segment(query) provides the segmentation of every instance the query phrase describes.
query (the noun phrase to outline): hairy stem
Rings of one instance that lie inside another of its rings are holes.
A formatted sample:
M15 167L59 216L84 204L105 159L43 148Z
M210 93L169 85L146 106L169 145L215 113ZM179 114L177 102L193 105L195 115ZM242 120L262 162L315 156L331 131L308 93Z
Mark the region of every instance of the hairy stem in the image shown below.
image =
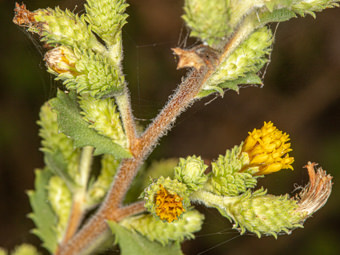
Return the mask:
M125 84L124 90L122 94L115 97L119 110L123 125L126 134L128 139L130 148L135 146L132 144L135 142L137 137L135 124L134 119L132 112L129 94L129 92L126 85Z
M90 243L97 243L100 238L108 229L105 219L116 221L123 219L118 216L121 209L122 202L128 189L140 166L162 136L170 129L172 124L181 113L189 106L193 103L197 95L213 72L214 70L207 67L203 67L199 70L193 70L180 85L169 101L155 119L141 136L140 139L133 135L133 127L129 132L128 122L133 120L129 100L124 102L128 104L125 109L130 109L128 113L130 120L124 121L124 126L130 139L130 150L135 157L123 160L116 176L114 182L105 199L98 211L84 227L72 238L68 244L60 249L57 255L72 255L81 254L85 252ZM245 20L244 24L240 25L238 30L226 45L218 60L217 67L223 59L231 54L244 39L246 39L254 28ZM137 212L129 212L133 214Z

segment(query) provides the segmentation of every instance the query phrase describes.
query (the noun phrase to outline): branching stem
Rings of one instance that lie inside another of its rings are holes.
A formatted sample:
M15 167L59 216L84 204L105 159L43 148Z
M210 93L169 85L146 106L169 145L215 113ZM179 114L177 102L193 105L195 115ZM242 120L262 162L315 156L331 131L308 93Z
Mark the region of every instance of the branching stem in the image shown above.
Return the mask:
M133 116L131 111L130 102L127 90L120 98L116 98L119 108L121 112L125 130L129 138L130 144L130 148L133 158L123 160L119 170L109 191L105 200L102 204L98 211L80 231L64 246L57 252L57 255L69 255L88 254L90 245L97 244L99 239L107 232L108 228L105 220L119 221L126 217L143 211L142 203L135 203L127 207L122 207L122 202L129 187L145 157L147 157L158 141L171 127L172 124L181 113L194 102L198 93L215 70L203 67L199 70L193 70L180 85L169 101L155 119L141 136L137 137L133 120ZM236 32L226 45L218 60L217 67L225 57L230 55L237 47L241 43L248 37L252 30L246 19L243 25L242 23Z

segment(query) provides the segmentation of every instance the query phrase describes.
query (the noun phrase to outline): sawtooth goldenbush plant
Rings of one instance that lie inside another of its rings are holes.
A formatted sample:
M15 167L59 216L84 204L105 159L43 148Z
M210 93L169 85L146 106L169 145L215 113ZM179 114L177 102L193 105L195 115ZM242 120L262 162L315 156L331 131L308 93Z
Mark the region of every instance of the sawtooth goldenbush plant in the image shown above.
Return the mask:
M263 84L258 72L268 62L274 40L272 31L267 25L273 22L282 22L300 16L312 15L327 8L337 7L339 0L184 0L183 17L191 35L202 43L187 49L176 48L172 49L178 57L178 68L187 68L188 72L168 102L145 130L137 126L131 107L129 92L123 69L122 29L129 16L125 13L128 4L123 0L87 0L84 14L76 14L68 10L63 11L59 7L29 11L24 4L16 4L14 23L37 35L46 49L44 60L49 72L62 82L55 97L50 99L41 107L39 123L45 167L36 170L35 189L28 192L32 212L29 216L35 224L34 234L38 236L49 253L59 255L92 254L112 246L112 236L123 254L181 254L180 243L185 240L195 238L194 233L201 229L205 216L194 208L195 203L214 208L242 234L250 232L259 237L289 234L295 229L303 227L305 221L326 203L332 188L332 177L314 162L306 163L310 181L295 197L270 195L263 187L257 187L258 179L283 169L293 169L294 158L289 155L292 150L289 135L280 130L270 121L248 133L247 137L237 145L216 156L216 160L208 164L199 156L194 155L155 162L148 168L141 166L161 138L169 131L177 117L196 101L201 100L211 95L222 95L229 90L238 91L245 84ZM11 255L40 254L35 247L24 244L12 251ZM0 255L9 253L0 249Z

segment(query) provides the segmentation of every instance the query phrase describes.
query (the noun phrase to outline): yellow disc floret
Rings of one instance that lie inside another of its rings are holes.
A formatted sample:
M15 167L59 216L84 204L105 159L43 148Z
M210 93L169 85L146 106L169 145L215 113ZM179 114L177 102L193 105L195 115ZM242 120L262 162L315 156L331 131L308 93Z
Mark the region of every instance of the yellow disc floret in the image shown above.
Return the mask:
M173 194L169 193L160 183L159 188L155 196L156 212L156 213L159 217L161 220L165 220L170 223L171 222L178 219L178 217L186 210L183 208L183 204L182 202L183 198L176 194Z
M291 147L290 149L291 144L287 142L290 140L289 135L279 130L274 126L272 122L265 123L261 129L255 129L251 132L250 132L243 145L242 151L248 153L249 157L250 165L259 167L259 172L255 173L258 175L268 174L279 171L282 169L294 169L291 165L294 161L294 157L289 157L288 152L292 151Z

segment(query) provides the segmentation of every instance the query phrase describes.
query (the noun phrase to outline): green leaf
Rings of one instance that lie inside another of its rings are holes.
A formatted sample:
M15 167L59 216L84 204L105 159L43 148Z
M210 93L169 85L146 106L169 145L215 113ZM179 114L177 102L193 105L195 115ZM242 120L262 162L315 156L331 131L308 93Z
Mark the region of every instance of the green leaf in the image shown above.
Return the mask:
M70 189L75 184L74 181L69 174L67 170L67 164L60 150L57 151L53 153L49 152L44 152L44 161L45 163L51 171L62 178Z
M112 232L116 237L116 242L118 243L121 250L121 255L137 255L135 254L142 255L183 255L182 251L181 251L179 243L175 243L171 245L162 246L159 242L152 242L138 233L132 232L117 224L118 223L107 221L110 227Z
M33 230L33 233L37 235L43 242L43 246L53 254L57 247L57 236L55 226L57 219L50 205L45 201L48 201L48 196L46 188L49 180L52 175L51 171L46 168L43 170L36 170L35 186L35 190L28 191L28 195L33 212L29 216L34 222L37 228Z
M296 14L292 11L284 8L280 9L277 9L271 12L269 11L260 14L259 18L259 22L262 26L268 23L275 22L281 22L286 21L292 18L296 18Z
M239 85L246 84L262 84L262 80L261 79L257 74L253 73L248 73L243 77L241 77L237 79L231 81L227 81L218 85L217 87L220 89L229 89L233 90L237 92L239 91ZM202 98L207 96L213 93L215 93L217 92L221 94L220 90L215 89L211 89L207 90L201 90L197 96L198 98Z
M63 133L73 139L76 147L92 146L95 148L94 155L106 154L110 154L114 155L116 159L127 158L131 157L131 154L121 146L115 143L109 138L99 134L94 130L89 127L88 123L84 120L82 118L78 107L75 93L66 94L62 91L58 91L57 97L51 100L51 104L53 108L57 111L58 117L58 123Z

